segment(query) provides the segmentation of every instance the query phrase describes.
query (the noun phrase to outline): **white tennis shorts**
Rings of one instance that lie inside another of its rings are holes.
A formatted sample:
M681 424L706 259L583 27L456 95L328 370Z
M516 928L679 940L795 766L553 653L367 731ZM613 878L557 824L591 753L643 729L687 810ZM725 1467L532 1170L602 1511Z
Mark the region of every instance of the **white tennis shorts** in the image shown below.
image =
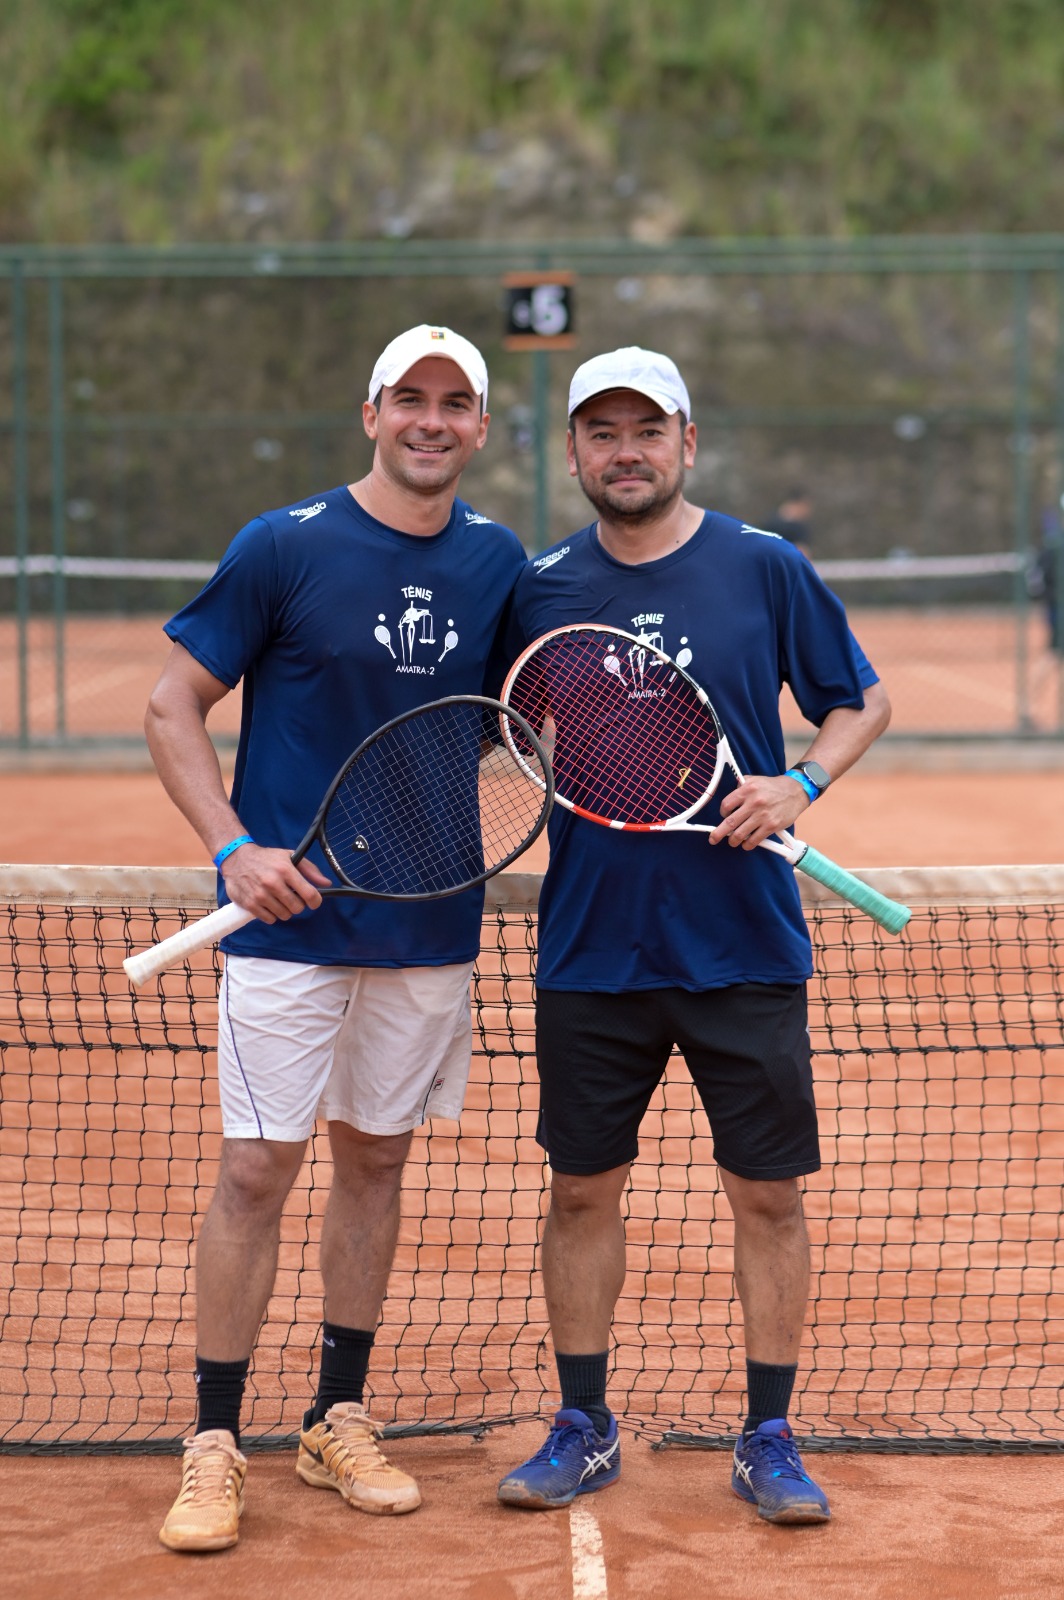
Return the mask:
M328 967L233 955L227 958L219 995L219 1084L224 1136L296 1142L309 1137L317 1117L342 1121L365 1133L390 1136L408 1132L433 1115L457 1119L462 1109L471 1061L470 983L474 964L406 968Z

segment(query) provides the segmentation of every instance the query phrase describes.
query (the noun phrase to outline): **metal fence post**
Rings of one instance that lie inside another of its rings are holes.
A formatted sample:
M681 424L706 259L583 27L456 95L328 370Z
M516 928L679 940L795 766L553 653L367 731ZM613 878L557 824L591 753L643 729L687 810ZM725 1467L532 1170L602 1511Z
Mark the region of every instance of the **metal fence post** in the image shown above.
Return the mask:
M65 546L66 518L64 341L63 336L63 279L57 272L48 279L50 417L51 461L52 550L55 561L53 580L53 605L55 700L55 734L59 739L66 736L66 663L65 640L66 608Z
M12 376L14 525L15 534L18 734L19 745L25 748L30 744L29 685L29 633L30 603L28 562L29 550L29 445L26 287L22 260L17 258L12 264L11 282L13 367Z
M1013 310L1014 392L1012 445L1014 456L1014 546L1018 559L1014 582L1016 618L1016 695L1018 732L1029 732L1032 728L1029 698L1029 661L1028 638L1029 597L1027 583L1030 554L1030 402L1030 316L1031 274L1022 269L1015 272Z
M533 423L535 442L534 548L537 553L545 549L550 541L549 476L549 439L550 419L549 412L550 354L542 349L532 353L533 377Z
M1056 526L1056 538L1052 549L1045 558L1046 576L1052 587L1053 622L1050 646L1057 654L1057 730L1064 735L1064 256L1057 268L1058 316L1056 360L1056 416L1057 474L1055 503L1053 508Z

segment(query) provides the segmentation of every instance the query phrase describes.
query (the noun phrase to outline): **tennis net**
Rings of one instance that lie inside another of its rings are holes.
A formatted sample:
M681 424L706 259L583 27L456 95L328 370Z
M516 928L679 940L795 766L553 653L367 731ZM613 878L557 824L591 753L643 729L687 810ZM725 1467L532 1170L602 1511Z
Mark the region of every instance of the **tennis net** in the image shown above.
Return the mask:
M793 1421L813 1448L1064 1450L1064 1354L1064 1014L1064 867L869 871L869 882L915 907L911 926L896 940L810 882L802 884L817 951L810 1009L825 1168L804 1183L815 1276ZM213 906L213 872L0 867L7 938L0 993L0 1449L170 1449L193 1419L193 1243L218 1171L220 1129L213 1066L217 954L206 951L138 993L123 978L121 959ZM490 883L475 989L474 1069L462 1124L437 1121L416 1136L405 1177L401 1237L370 1376L373 1411L394 1430L473 1430L549 1410L555 1391L538 1263L546 1175L536 1133L532 1006L538 878L508 873ZM732 1223L712 1159L710 1135L681 1059L675 1057L647 1116L627 1198L628 1277L618 1309L609 1396L616 1411L652 1441L724 1446L741 1420L744 1379L741 1315L731 1276ZM254 1360L245 1415L250 1444L289 1442L310 1396L321 1305L316 1249L330 1174L327 1139L317 1135L284 1215L279 1275Z

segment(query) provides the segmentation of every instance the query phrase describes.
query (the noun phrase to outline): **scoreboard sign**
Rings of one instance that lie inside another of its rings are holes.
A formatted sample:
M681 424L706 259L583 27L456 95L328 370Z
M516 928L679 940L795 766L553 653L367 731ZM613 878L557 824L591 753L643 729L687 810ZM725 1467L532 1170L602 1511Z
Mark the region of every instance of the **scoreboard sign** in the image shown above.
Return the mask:
M559 272L531 273L511 273L504 278L507 320L503 346L508 350L565 349L575 346L573 327L572 274Z

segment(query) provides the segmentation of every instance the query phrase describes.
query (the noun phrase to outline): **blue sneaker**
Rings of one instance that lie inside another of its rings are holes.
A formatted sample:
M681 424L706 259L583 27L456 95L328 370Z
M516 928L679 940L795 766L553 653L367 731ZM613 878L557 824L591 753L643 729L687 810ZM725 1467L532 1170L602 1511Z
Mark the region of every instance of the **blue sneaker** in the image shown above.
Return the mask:
M620 1475L620 1443L616 1419L611 1417L608 1432L600 1436L589 1417L579 1410L560 1410L544 1444L532 1457L501 1480L497 1497L505 1504L531 1509L546 1509L568 1505L578 1495L604 1488L615 1481Z
M826 1495L805 1472L791 1429L784 1419L763 1422L752 1434L740 1439L735 1448L733 1460L732 1489L741 1499L757 1505L760 1517L778 1524L801 1524L828 1521L831 1515Z

